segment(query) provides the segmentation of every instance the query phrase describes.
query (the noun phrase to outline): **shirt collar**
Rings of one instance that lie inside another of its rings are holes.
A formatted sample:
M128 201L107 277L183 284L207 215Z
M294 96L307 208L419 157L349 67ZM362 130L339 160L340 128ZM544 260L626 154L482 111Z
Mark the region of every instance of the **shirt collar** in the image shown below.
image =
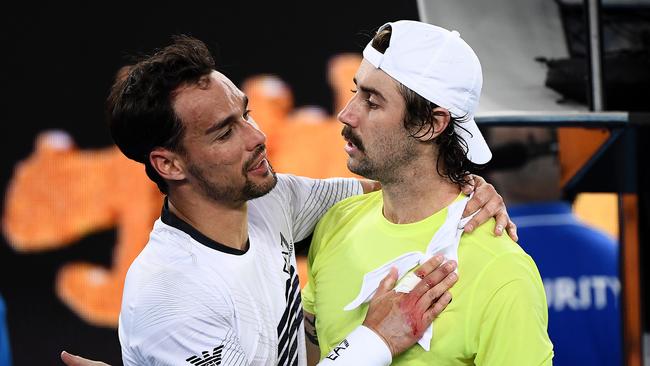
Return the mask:
M245 250L241 250L230 247L211 239L203 234L186 222L181 219L169 210L168 198L165 196L161 214L161 221L166 224L184 232L189 235L195 240L203 245L215 250L229 254L238 255L242 255L246 253L250 247L250 241L247 239Z

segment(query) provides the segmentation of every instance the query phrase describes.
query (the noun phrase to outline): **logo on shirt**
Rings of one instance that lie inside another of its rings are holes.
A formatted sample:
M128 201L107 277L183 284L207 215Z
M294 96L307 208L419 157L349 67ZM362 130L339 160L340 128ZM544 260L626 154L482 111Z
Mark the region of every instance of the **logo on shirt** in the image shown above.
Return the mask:
M326 357L331 360L336 360L340 355L342 351L346 350L349 346L349 342L345 339L341 342L340 342L338 346L334 347L330 353Z
M284 261L284 266L283 271L288 274L290 274L290 270L289 269L291 265L290 261L291 255L293 251L293 243L289 243L284 236L280 232L281 245L283 250L282 253Z
M215 347L210 355L208 351L202 351L202 357L193 355L185 360L190 364L198 366L217 366L221 364L222 357L222 353L223 345Z

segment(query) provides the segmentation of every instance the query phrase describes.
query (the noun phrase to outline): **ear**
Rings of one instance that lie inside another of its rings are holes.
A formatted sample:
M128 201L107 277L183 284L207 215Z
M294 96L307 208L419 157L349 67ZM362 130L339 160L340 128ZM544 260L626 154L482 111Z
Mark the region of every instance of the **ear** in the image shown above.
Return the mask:
M152 166L163 179L170 180L184 180L186 177L184 163L178 153L169 150L161 147L157 147L152 150L149 155L149 161Z
M419 141L424 142L430 142L442 133L447 127L450 122L450 114L448 110L444 108L440 107L436 107L433 111L433 121L424 129L417 134L416 137Z

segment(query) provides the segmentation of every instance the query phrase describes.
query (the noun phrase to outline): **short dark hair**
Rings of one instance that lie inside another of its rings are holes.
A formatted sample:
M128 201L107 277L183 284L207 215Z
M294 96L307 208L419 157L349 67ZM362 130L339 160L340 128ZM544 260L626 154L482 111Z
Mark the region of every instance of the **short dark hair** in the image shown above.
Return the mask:
M184 151L181 142L184 132L183 124L176 114L172 105L173 91L181 85L198 83L200 78L211 73L215 68L215 62L206 45L199 40L185 35L172 36L173 43L149 56L143 57L128 69L128 74L123 72L116 78L107 100L107 117L112 138L120 150L129 158L144 164L148 177L156 183L161 192L168 194L168 185L150 164L149 155L155 147L162 147L175 151Z
M473 163L467 158L468 146L464 139L460 137L456 131L456 127L464 129L461 124L465 121L466 116L455 117L450 115L450 122L443 132L432 140L438 147L438 155L436 167L438 173L452 182L459 185L466 184L469 180L471 172L476 170L479 166ZM405 114L403 120L404 127L411 132L411 136L417 138L425 136L431 132L434 127L434 119L441 112L433 112L439 106L421 96L401 83L398 83L398 89L405 101ZM372 40L372 47L383 54L389 46L392 32L391 27L387 26L378 31Z

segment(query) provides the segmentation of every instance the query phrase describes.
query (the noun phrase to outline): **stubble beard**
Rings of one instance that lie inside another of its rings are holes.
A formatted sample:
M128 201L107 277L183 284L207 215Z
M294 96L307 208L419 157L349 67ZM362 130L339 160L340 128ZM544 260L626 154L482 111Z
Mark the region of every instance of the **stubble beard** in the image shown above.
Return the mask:
M219 185L207 179L203 169L193 164L189 165L188 170L197 182L201 191L206 198L218 202L228 202L239 203L243 202L264 196L272 190L277 183L277 176L269 162L269 174L272 178L260 184L254 182L250 180L245 172L243 173L245 180L243 187L239 188L227 185Z
M352 172L368 179L377 181L384 185L387 184L401 182L403 179L402 170L415 160L417 154L416 141L410 138L403 140L392 140L385 137L371 146L367 146L360 157L355 158L349 157L347 164L348 169ZM376 151L381 151L381 156L374 156Z

